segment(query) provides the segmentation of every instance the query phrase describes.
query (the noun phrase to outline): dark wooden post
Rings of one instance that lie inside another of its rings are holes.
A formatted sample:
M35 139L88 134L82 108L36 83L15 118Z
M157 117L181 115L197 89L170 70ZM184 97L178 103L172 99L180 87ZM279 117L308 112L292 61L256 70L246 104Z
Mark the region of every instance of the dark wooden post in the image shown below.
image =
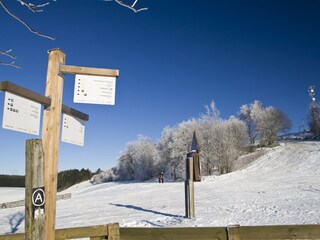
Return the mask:
M44 213L43 209L39 208L35 209L33 205L33 197L39 201L45 200L40 197L38 200L37 196L33 196L34 189L40 189L44 187L43 158L42 143L41 139L31 139L26 141L26 165L25 188L25 240L32 240L45 239L44 228Z
M194 178L193 161L193 157L188 154L188 155L186 159L186 171L185 190L185 207L186 217L190 219L191 218L195 218L195 214L194 197Z
M194 181L201 181L201 166L200 157L199 150L200 152L198 141L197 139L195 130L194 129L193 136L191 147L191 151L187 154L186 163L186 170L185 191L185 216L190 219L191 218L195 218L195 207L194 186Z

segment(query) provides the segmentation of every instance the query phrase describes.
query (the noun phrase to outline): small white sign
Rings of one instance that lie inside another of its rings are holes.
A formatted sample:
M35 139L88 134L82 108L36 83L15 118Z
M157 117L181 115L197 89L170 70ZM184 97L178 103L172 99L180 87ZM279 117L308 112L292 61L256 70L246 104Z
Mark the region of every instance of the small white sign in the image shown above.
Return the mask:
M62 141L65 142L81 146L84 146L84 136L85 130L84 121L68 115L63 113Z
M4 107L3 116L2 127L6 129L23 132L36 135L39 135L40 122L41 104L32 101L8 92L6 92L5 95Z
M116 81L116 77L93 76L87 75L76 75L75 79L74 96L74 102L79 103L100 104L111 105L115 105L115 95Z

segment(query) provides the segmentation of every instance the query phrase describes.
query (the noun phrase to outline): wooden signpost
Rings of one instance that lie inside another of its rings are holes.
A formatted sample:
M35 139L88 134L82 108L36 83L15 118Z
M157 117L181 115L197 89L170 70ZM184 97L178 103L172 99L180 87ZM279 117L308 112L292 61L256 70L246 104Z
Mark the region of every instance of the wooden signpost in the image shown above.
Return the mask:
M56 203L57 187L58 157L59 152L60 132L61 113L62 105L63 79L62 75L59 74L59 65L65 63L65 54L61 51L49 51L49 55L47 75L45 96L50 97L51 99L51 105L44 110L42 133L43 149L44 155L44 176L45 198L45 224L46 240L54 240L55 238Z
M103 77L110 77L115 78L119 76L119 70L70 66L65 65L66 54L57 48L49 51L45 96L36 93L9 82L0 82L0 90L5 91L41 104L45 106L42 128L42 146L39 148L40 141L27 141L27 147L26 154L28 169L31 173L25 175L28 179L28 186L26 189L26 223L28 230L26 228L26 239L38 239L55 240L56 205L59 147L61 122L61 113L65 113L82 121L87 121L89 116L79 111L66 106L62 104L62 100L64 79L64 74L78 74ZM43 221L43 212L44 212L44 224L40 223L37 230L31 227L29 221L34 222L36 213L39 221ZM114 99L114 88L107 97ZM44 158L39 163L40 155ZM30 161L35 161L35 163L30 165ZM32 235L32 231L39 232ZM114 100L110 102L114 105ZM44 206L44 211L40 211ZM110 103L99 103L102 104L108 104ZM39 217L39 212L42 216Z
M42 134L43 141L44 163L44 173L45 179L44 183L45 189L45 222L46 240L55 240L56 201L57 187L58 158L60 135L60 124L62 103L63 81L64 81L63 74L77 74L90 75L114 77L118 77L119 71L117 70L92 68L72 66L68 66L64 65L66 56L60 49L49 50L49 55L46 85L46 96L51 98L51 106L45 110L44 114Z
M186 163L186 170L185 191L185 216L190 219L195 217L195 207L194 186L194 181L201 181L201 174L200 151L198 142L196 137L196 133L194 130L193 137L193 138L191 146L191 151L187 154Z

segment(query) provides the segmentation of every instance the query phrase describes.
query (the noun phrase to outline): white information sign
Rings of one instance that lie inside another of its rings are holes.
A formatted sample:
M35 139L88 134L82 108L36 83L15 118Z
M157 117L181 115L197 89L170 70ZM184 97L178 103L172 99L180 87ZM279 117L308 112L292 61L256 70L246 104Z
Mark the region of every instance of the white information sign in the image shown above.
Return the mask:
M32 101L8 92L6 92L5 95L4 107L3 116L2 127L6 129L23 132L36 135L39 135L40 122L41 104Z
M116 77L93 76L87 75L76 75L75 79L74 98L74 102L79 103L100 104L111 105L115 105L115 95L116 81Z
M68 115L67 114L63 114L63 118L62 137L62 141L65 142L81 146L84 146L84 136L85 130L84 121Z

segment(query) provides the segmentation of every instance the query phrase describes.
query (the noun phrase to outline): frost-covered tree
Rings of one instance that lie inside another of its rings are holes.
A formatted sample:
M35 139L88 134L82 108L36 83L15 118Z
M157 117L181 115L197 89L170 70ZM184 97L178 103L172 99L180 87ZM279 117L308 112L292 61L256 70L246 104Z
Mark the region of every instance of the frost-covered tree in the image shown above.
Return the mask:
M117 172L120 180L147 180L152 178L156 176L158 160L158 153L155 146L150 138L139 135L137 140L132 142L128 143L124 151L118 160Z
M264 109L264 110L256 121L257 131L259 133L260 139L264 144L268 146L272 146L277 140L277 135L282 132L284 132L290 129L291 127L291 122L285 113L284 113L280 110L273 107L268 107Z
M159 160L158 167L159 171L163 171L166 178L170 178L175 180L176 176L175 175L175 170L177 167L175 164L174 158L173 139L174 129L168 126L164 128L162 132L161 137L156 146L158 151L159 156Z
M291 125L290 121L283 112L273 107L264 107L261 102L255 101L251 104L241 106L239 115L242 116L239 120L233 116L226 120L222 119L219 111L213 101L207 106L205 106L205 113L201 114L199 118L194 118L181 122L175 127L164 127L160 140L155 145L149 138L142 136L138 136L138 140L128 143L124 151L119 158L117 167L107 173L103 178L125 180L146 180L155 177L159 171L164 171L166 178L170 178L174 180L181 180L185 179L185 162L187 153L191 150L193 131L196 130L200 148L200 155L202 175L222 174L232 171L234 165L238 158L244 151L249 141L253 143L257 135L260 142L271 146L276 140L277 134L288 129ZM247 130L248 124L252 125L252 132Z
M312 103L310 107L309 114L309 127L311 132L314 133L320 133L320 108L318 104L314 103Z
M135 146L134 159L133 165L135 178L137 180L147 180L156 177L157 171L156 167L158 163L158 153L154 144L151 139L143 136L138 136L138 139L134 145Z
M184 179L185 175L185 164L186 154L190 151L192 140L193 132L197 127L197 121L196 119L192 119L190 120L184 121L178 125L178 126L173 133L172 140L173 140L172 149L172 158L173 162L171 165L170 174L173 178L175 180L180 179Z
M247 130L245 124L241 121L232 116L228 120L221 122L221 125L219 126L218 133L220 143L219 144L219 148L217 148L217 153L219 156L219 163L218 167L220 173L227 173L231 172L233 167L234 163L241 154L244 148L247 141Z
M220 117L220 113L213 101L209 105L205 106L205 113L201 114L197 120L195 118L179 123L176 128L171 128L167 127L163 130L161 139L157 145L161 163L167 174L175 180L180 179L184 179L185 175L185 163L186 155L190 150L194 130L196 130L200 147L202 175L211 175L215 173L215 171L222 173L231 171L233 163L237 158L243 149L247 140L246 126L243 122L233 117L227 120L222 120Z
M204 106L206 111L205 112L205 113L200 114L200 118L203 119L218 121L221 120L220 113L220 112L215 103L214 100L212 100L209 105L206 105Z
M200 115L198 130L198 135L199 143L201 148L202 172L205 175L211 175L218 171L220 173L230 172L234 162L241 153L248 139L245 124L234 117L230 117L230 119L226 120L221 119L219 110L217 108L214 102L212 101L209 106L206 106L206 112Z
M198 125L196 118L190 120L184 121L179 124L175 128L167 127L163 129L161 137L157 145L158 152L159 156L159 163L158 168L163 171L166 177L175 180L180 180L184 179L185 175L185 161L187 153L190 151L192 140L193 133L194 129L197 129Z
M204 114L200 114L199 124L197 129L198 135L199 144L201 148L201 152L202 174L207 175L212 175L215 169L219 164L219 160L216 154L215 155L218 141L218 137L216 133L217 131L216 129L220 124L222 120L220 117L220 112L217 108L214 101L211 101L210 105L205 106L206 111Z
M249 138L251 146L254 147L257 136L255 122L252 117L252 112L251 114L252 109L252 105L245 104L240 107L240 110L238 114L240 120L244 122L245 123L247 127L247 131Z
M284 112L278 109L271 106L267 107L263 106L261 102L256 100L252 104L248 105L243 105L240 109L239 118L246 124L251 144L253 144L257 137L260 141L260 143L269 146L273 145L276 141L279 133L287 131L291 128L291 122Z

